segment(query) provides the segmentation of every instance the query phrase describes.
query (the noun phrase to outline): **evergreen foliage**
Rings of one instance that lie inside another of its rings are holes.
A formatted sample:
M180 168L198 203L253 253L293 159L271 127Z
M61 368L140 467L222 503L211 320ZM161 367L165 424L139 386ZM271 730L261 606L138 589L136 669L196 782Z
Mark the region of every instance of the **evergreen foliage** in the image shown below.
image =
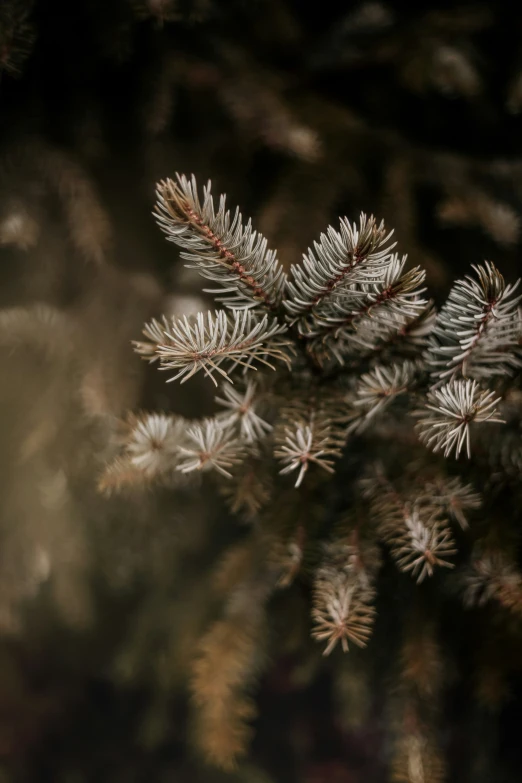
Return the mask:
M198 745L209 760L229 769L245 751L252 711L240 691L256 674L260 627L254 593L260 589L268 616L267 597L301 580L309 587L312 634L329 656L340 642L343 653L369 644L377 616L394 611L385 597L378 597L379 574L386 559L418 584L450 574L454 584L461 580L460 601L467 607L495 601L518 612L520 587L518 574L487 546L475 560L461 533L470 529L469 515L480 509L484 526L489 501L484 487L466 481L473 474L474 442L500 433L518 380L522 331L514 284L508 286L492 262L473 267L477 277L456 282L440 312L424 297L424 272L397 255L383 222L362 214L357 225L342 218L339 232L330 227L287 278L264 238L243 222L238 209L231 219L222 196L216 211L208 184L200 201L194 176L160 183L156 216L168 239L183 248L182 258L221 287L209 291L227 308L180 319L153 321L143 329L148 343L135 343L136 351L149 361L159 360L161 369L177 369L182 384L200 370L220 389L215 401L225 410L196 422L153 413L142 416L101 481L106 487L119 472L118 488L134 481L135 470L146 479L210 471L222 487L231 511L249 520L251 546L258 547L256 569L240 569L223 618L207 633L196 655L192 684ZM427 722L422 730L406 723L397 745L395 780L443 781L443 754L437 748L437 724ZM247 620L237 621L244 611L253 612ZM350 454L358 454L357 467L350 463ZM294 517L288 526L285 503ZM120 470L123 459L134 471ZM339 497L334 508L327 497Z

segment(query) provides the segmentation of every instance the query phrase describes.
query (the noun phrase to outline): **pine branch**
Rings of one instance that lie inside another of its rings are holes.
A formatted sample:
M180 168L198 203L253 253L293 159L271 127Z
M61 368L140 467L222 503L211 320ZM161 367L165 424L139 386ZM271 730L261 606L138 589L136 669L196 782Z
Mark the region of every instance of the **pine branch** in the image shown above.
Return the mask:
M353 296L343 301L332 303L332 310L320 319L327 333L333 332L336 337L349 328L355 329L364 318L385 315L384 322L388 322L388 312L391 320L392 315L415 317L424 309L427 301L417 299L422 290L417 287L424 281L425 273L419 266L402 274L407 257L400 259L396 254L391 260L382 282L367 284L352 292Z
M522 334L520 315L517 308L520 296L512 298L518 284L506 286L504 279L492 263L487 262L482 266L472 266L479 280L470 277L457 281L438 317L426 359L433 369L433 376L441 381L460 377L479 379L496 375L511 374L514 369L522 366L520 358L516 351Z
M362 375L357 381L351 403L354 409L348 429L349 433L354 432L361 433L374 417L382 413L398 396L408 393L414 381L417 368L413 362L407 361L401 364L394 364L389 366L377 365L369 372Z
M325 554L322 564L317 570L314 582L314 600L312 614L315 626L312 635L319 641L328 641L323 654L328 656L339 641L344 652L349 651L349 641L360 647L365 647L370 637L375 616L375 609L373 604L375 597L374 581L376 572L380 565L380 559L373 549L369 555L361 550L360 543L356 535L348 538L335 541L325 546Z
M243 391L239 390L227 382L221 386L221 391L224 396L215 398L216 402L227 410L222 415L224 420L230 427L237 427L241 438L248 444L263 438L272 431L272 425L258 415L257 410L259 406L257 386L253 381L249 381Z
M270 575L256 573L258 569L254 569L235 589L230 596L223 618L216 621L201 639L192 662L191 692L196 711L195 718L195 736L197 744L207 760L229 772L234 769L239 758L245 755L252 730L250 723L256 716L256 709L251 693L266 660L265 648L266 632L266 604L274 586Z
M464 531L469 525L465 511L479 509L482 504L482 496L476 492L471 484L464 485L458 477L450 478L442 477L425 485L423 493L427 503L440 507L444 513L452 517Z
M370 500L372 513L377 521L379 535L390 548L391 553L401 571L410 572L416 579L417 583L421 583L427 576L432 577L436 567L453 568L453 564L446 559L456 553L455 544L445 520L441 519L439 507L430 504L424 497L413 492L412 497L404 496L385 478L379 468L372 475L361 482L364 493Z
M418 267L403 273L406 257L399 259L396 255L391 257L382 282L363 284L352 291L350 296L332 302L327 312L310 325L310 330L304 337L312 342L311 349L319 354L323 351L336 358L339 363L343 364L346 356L352 353L358 354L374 350L381 340L388 339L398 331L398 319L412 319L418 317L425 309L427 302L419 297L424 289L418 288L424 280L425 272Z
M339 457L345 441L345 436L340 434L339 429L331 419L319 412L311 412L305 422L301 419L294 420L291 424L283 424L275 433L276 448L274 454L284 466L280 471L280 475L285 475L294 471L298 471L295 487L300 486L310 465L315 464L330 473L334 473L332 457Z
M268 358L288 363L288 354L284 349L291 346L286 340L273 340L287 329L274 318L270 324L267 314L258 320L248 309L229 312L221 310L214 313L208 312L206 320L203 313L198 313L196 317L179 319L173 318L169 324L164 318L162 324L154 320L143 332L150 342L135 342L135 351L150 361L159 356L161 369L167 370L174 369L180 370L168 382L181 378L183 383L201 370L217 385L214 375L216 371L227 379L229 374L220 366L225 362L229 364L231 370L240 365L247 369L256 369L253 365L257 362L274 369Z
M498 418L497 404L501 401L493 392L480 389L476 381L455 380L438 389L432 389L428 395L429 404L422 410L414 413L419 419L417 426L420 440L435 452L443 450L444 456L448 458L454 451L457 458L465 444L468 459L471 455L470 440L470 428L472 423L488 422L493 423L502 423L502 419Z
M422 582L426 576L432 577L436 567L454 568L454 564L446 560L457 552L450 531L440 519L436 510L430 515L426 515L426 509L422 510L414 506L403 515L403 530L396 534L389 537L388 542L391 548L391 552L400 570L412 573L418 583Z
M215 470L228 479L233 478L229 469L241 463L245 455L244 447L233 430L226 423L214 418L207 418L186 429L186 436L185 443L180 448L180 459L177 469L183 473L189 473L196 470L201 471Z
M464 603L467 607L482 606L493 599L506 609L518 615L522 614L522 576L513 562L501 550L489 550L473 557L468 570L463 576L464 585L465 587L463 597Z
M180 417L154 413L129 417L127 426L129 430L124 440L124 448L132 466L146 474L155 475L175 466L180 446L184 441L186 425L186 421Z
M225 195L220 197L219 208L215 210L209 182L203 193L203 204L199 199L195 177L189 180L183 175L177 175L177 182L168 179L159 183L157 191L158 197L155 216L160 227L167 235L168 240L187 250L180 255L191 263L187 267L197 269L202 276L218 284L218 289L209 289L210 293L226 295L217 297L217 301L232 309L252 308L261 306L273 313L278 312L286 280L286 276L273 251L268 250L266 239L253 229L250 221L244 226L238 208L232 217L226 207Z
M116 458L106 466L99 483L100 489L105 492L118 491L126 487L142 487L166 476L172 481L174 472L178 465L181 447L184 443L187 422L181 417L157 413L141 413L137 415L130 414L125 422L121 422L120 433L116 440L120 452Z
M328 311L328 305L336 296L349 294L354 285L375 281L381 279L389 262L390 252L395 245L387 245L393 231L387 234L382 221L378 226L373 216L367 217L361 212L359 227L350 224L346 217L340 220L340 233L329 226L326 234L321 234L320 241L314 243L315 254L311 249L304 255L302 264L291 266L293 279L287 282L287 294L284 303L292 323L298 320L300 333L307 334L310 330L310 319L319 318Z

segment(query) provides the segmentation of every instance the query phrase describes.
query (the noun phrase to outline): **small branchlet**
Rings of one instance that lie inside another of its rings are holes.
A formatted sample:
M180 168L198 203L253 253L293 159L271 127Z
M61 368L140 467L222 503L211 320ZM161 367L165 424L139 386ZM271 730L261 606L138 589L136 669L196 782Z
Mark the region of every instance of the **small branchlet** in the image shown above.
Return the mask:
M465 445L468 459L471 455L471 425L483 422L502 423L503 420L499 418L498 405L500 398L495 396L495 393L487 390L481 390L476 381L466 380L454 380L437 389L432 389L428 395L428 403L423 411L414 412L419 419L417 427L421 441L436 452L443 451L445 458L454 453L457 458Z
M170 416L155 413L129 417L128 422L129 432L124 441L125 451L132 466L138 470L150 475L155 475L175 467L180 445L184 442L186 422L180 417Z
M435 512L431 515L427 515L425 508L421 517L421 509L414 506L410 510L405 511L403 519L403 529L395 534L388 537L391 552L400 570L406 572L411 572L419 585L427 576L432 577L436 567L453 568L454 564L447 559L456 553L455 545L449 529L444 522L440 520Z
M180 447L180 461L177 469L183 473L189 473L196 470L200 471L215 470L226 478L231 478L230 469L241 462L245 453L245 448L231 427L226 423L214 418L207 418L186 428L185 444Z
M334 299L326 312L319 317L305 336L307 340L311 340L311 349L321 355L325 353L333 357L342 364L351 356L376 350L379 343L397 333L397 322L403 319L414 319L424 311L427 303L420 295L424 289L420 287L424 281L425 273L418 267L405 272L406 257L400 258L396 255L391 255L381 280L370 283L365 282L352 289L349 296Z
M362 544L355 530L353 535L326 545L322 563L317 570L314 583L314 601L312 613L314 624L313 636L319 641L328 642L323 655L329 655L339 641L344 652L348 651L350 642L360 647L366 646L370 637L375 616L374 600L375 596L374 580L380 564L378 550L370 543Z
M522 614L522 575L514 564L502 550L489 550L476 554L472 559L468 570L463 576L464 588L463 599L466 607L481 606L491 601L496 601L504 608L518 615Z
M354 412L347 432L362 432L371 421L389 407L397 397L408 393L415 379L416 368L414 363L408 360L400 364L394 364L389 366L377 365L370 371L359 378L356 383L352 404Z
M146 327L144 333L150 343L135 343L135 350L148 360L157 355L163 370L179 370L169 381L180 379L182 384L201 369L218 386L214 376L216 372L228 379L228 373L220 366L226 362L231 370L240 365L246 370L258 363L275 369L268 359L288 362L288 355L285 351L288 341L273 339L286 331L286 327L273 319L270 323L267 315L258 320L248 310L228 312L223 310L213 313L199 313L193 318L174 319L168 324L154 321Z
M172 481L179 462L180 448L185 442L186 422L182 417L163 414L143 412L137 415L130 414L125 421L120 423L119 432L115 440L118 447L118 454L112 462L107 465L98 484L102 490L108 492L127 487L139 487L169 476Z
M436 568L454 568L453 563L447 559L456 553L455 544L447 523L441 516L441 508L426 502L422 494L418 496L399 493L395 487L378 471L376 474L362 481L363 492L370 501L372 513L376 522L380 538L389 546L392 555L401 571L410 572L419 584L427 577L433 576Z
M443 513L454 519L464 531L470 526L465 512L476 510L482 506L482 496L477 493L472 485L463 483L457 476L453 479L441 477L425 485L423 493L427 503L440 507Z
M361 214L359 225L352 224L345 218L340 221L340 232L335 231L330 225L326 234L322 234L319 242L314 242L314 251L310 249L303 257L303 263L292 267L292 280L287 282L287 296L284 303L292 322L297 322L300 333L306 335L313 331L315 322L324 320L333 301L355 295L354 286L375 282L384 278L384 273L390 261L391 251L396 244L388 244L393 232L387 233L383 221L378 226L375 217Z
M258 388L253 381L249 381L242 391L228 383L224 383L222 387L223 397L216 397L215 401L226 410L222 414L224 420L231 426L237 427L241 438L248 443L252 443L263 438L272 431L272 425L263 419L257 412L259 406L258 397L259 399Z
M306 473L311 465L315 464L330 473L334 472L334 457L340 457L344 439L340 434L337 426L326 416L312 412L306 422L299 420L284 425L275 433L275 440L276 446L274 454L284 466L279 472L284 475L298 470L295 486L300 487Z
M521 333L520 315L517 307L520 297L513 297L518 284L506 285L503 277L492 263L486 261L483 266L472 266L479 279L475 280L470 276L456 282L438 316L427 355L427 360L435 379L442 381L464 378L479 379L508 374L522 365L517 350Z

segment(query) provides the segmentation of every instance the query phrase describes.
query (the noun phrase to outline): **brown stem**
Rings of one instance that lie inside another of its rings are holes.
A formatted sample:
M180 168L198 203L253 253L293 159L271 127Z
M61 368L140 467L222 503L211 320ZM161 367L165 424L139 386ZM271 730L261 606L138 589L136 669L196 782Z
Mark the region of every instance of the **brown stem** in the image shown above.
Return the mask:
M250 287L254 296L255 297L262 300L266 307L271 310L277 310L276 306L271 300L269 296L237 259L235 255L227 249L219 238L212 230L192 208L187 206L186 212L192 222L205 237L209 242L220 258L227 262L231 269L236 272L241 282Z

